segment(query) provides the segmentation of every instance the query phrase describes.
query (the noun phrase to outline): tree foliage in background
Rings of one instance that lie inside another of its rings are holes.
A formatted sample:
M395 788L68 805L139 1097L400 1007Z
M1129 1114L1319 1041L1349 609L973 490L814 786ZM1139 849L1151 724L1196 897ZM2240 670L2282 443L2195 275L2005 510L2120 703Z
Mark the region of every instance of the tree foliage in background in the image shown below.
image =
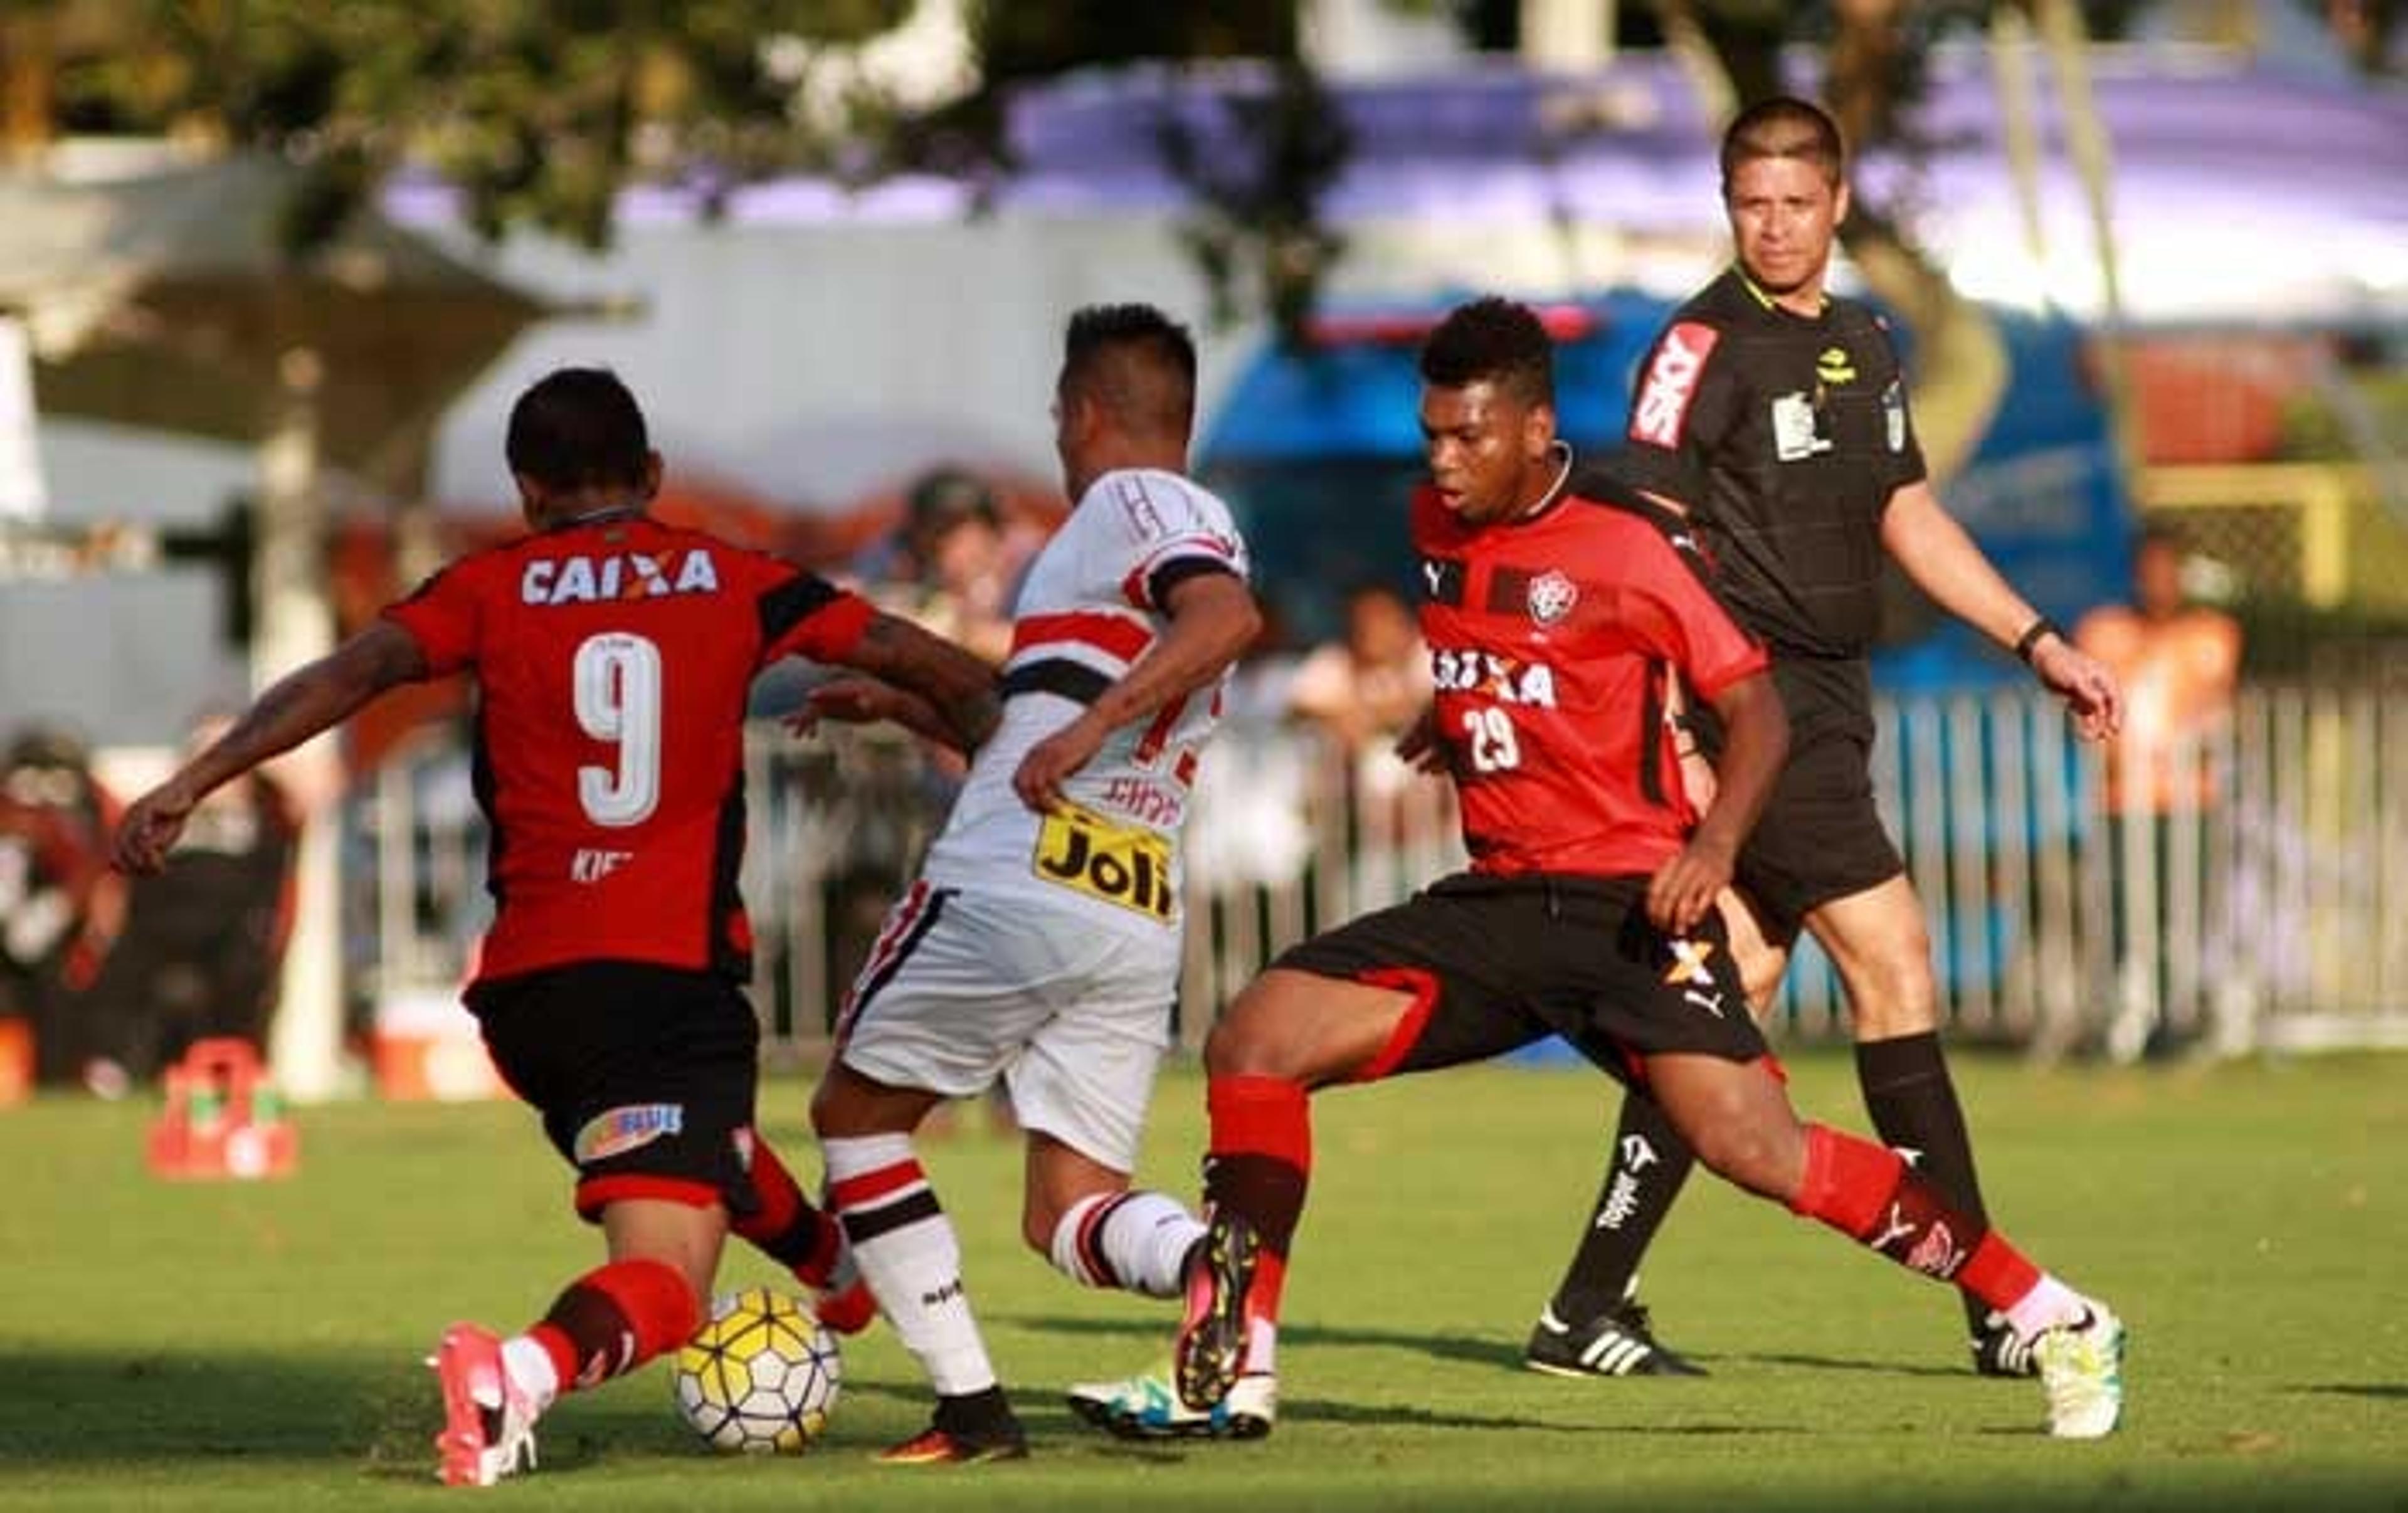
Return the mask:
M1345 238L1320 214L1323 197L1341 175L1354 146L1350 129L1313 72L1299 60L1283 62L1267 91L1232 93L1216 100L1220 121L1204 126L1174 114L1164 119L1158 137L1167 164L1196 197L1198 208L1182 227L1182 237L1212 293L1214 322L1226 326L1241 318L1252 291L1284 341L1297 342L1316 305L1320 288L1345 250ZM1225 134L1240 147L1234 154L1214 150L1215 136Z
M1106 0L1032 5L986 0L968 8L979 83L962 101L919 114L835 73L830 47L861 42L906 21L909 0L0 0L0 141L20 161L64 135L159 135L199 148L269 151L307 169L280 225L280 242L295 255L320 245L397 168L427 170L460 191L466 220L488 237L523 225L607 245L615 196L630 183L677 183L715 206L735 185L773 173L811 170L857 183L906 165L978 178L1009 166L1005 112L1015 91L1070 70L1156 60L1271 59L1277 84L1230 122L1241 162L1207 161L1194 134L1167 119L1160 136L1168 164L1196 192L1199 210L1183 233L1226 314L1252 292L1287 325L1301 318L1340 247L1316 216L1318 195L1342 165L1346 142L1326 95L1297 58L1296 7L1282 0L1237 0L1210 7L1135 6Z
M1009 166L1004 114L1012 93L1072 70L1161 62L1268 61L1271 74L1257 87L1241 83L1210 100L1166 86L1154 138L1166 167L1188 191L1196 205L1179 233L1211 293L1213 321L1224 326L1259 310L1288 338L1297 335L1345 245L1321 214L1322 198L1341 174L1354 146L1335 100L1299 53L1296 6L1288 0L1241 0L1207 7L1135 6L1101 0L1035 6L991 0L978 10L973 30L984 80L978 93L956 108L911 129L910 158L925 165L955 169L968 161Z
M160 135L205 148L251 149L279 154L311 170L283 225L285 245L298 251L322 241L385 175L405 164L423 164L461 190L469 221L490 236L513 223L538 226L598 246L609 238L611 199L624 184L650 179L723 185L769 169L838 165L846 135L817 129L796 107L818 45L856 40L894 26L910 8L906 0L21 0L0 14L0 120L18 156L61 135Z

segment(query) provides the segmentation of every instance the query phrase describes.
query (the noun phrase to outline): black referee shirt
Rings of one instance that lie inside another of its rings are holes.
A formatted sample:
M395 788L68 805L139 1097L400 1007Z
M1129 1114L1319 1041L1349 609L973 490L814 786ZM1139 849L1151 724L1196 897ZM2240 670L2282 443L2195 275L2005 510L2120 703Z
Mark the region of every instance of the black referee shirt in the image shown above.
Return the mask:
M1925 477L1897 358L1884 322L1861 303L1832 296L1817 317L1802 317L1771 302L1734 266L1680 308L1651 350L1627 419L1627 450L1614 463L1632 483L1686 504L1718 568L1718 588L1742 623L1783 655L1853 659L1863 655L1880 628L1881 518L1893 490Z

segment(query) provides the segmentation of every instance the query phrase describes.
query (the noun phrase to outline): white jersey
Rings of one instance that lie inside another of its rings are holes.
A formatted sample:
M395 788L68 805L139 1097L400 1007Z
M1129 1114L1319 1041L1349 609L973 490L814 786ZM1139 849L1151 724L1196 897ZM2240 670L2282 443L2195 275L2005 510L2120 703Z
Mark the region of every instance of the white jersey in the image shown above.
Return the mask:
M1179 841L1201 747L1217 724L1229 674L1112 733L1094 758L1063 784L1068 806L1041 817L1022 804L1010 782L1027 750L1067 724L1140 657L1169 622L1162 600L1173 585L1197 571L1248 572L1247 553L1223 501L1186 478L1157 469L1110 472L1095 481L1031 566L1016 605L1012 649L1002 674L1003 710L998 729L978 752L947 823L929 851L922 875L938 887L1040 888L1105 924L1169 932L1181 921Z

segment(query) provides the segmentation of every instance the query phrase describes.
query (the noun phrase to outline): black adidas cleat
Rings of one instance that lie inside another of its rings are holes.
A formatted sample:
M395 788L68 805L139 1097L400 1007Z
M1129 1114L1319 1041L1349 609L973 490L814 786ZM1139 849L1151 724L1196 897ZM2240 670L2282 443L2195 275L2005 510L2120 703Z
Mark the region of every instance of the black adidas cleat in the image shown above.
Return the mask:
M1983 1377L2008 1378L2028 1378L2040 1375L2040 1367L2032 1348L2034 1340L2019 1337L2001 1313L1991 1311L1985 1320L1980 1332L1969 1340L1976 1372Z
M1652 1333L1650 1315L1644 1306L1627 1300L1584 1324L1569 1325L1556 1317L1552 1306L1542 1312L1526 1348L1524 1365L1530 1370L1564 1377L1706 1376L1705 1370L1656 1342Z

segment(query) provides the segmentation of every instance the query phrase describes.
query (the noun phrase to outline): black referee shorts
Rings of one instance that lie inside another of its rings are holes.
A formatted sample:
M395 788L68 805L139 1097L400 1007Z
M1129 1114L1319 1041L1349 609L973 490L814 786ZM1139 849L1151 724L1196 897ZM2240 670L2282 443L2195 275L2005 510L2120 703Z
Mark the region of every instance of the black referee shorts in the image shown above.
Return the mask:
M1703 1053L1742 1063L1765 1056L1768 1048L1748 1010L1718 918L1713 915L1686 941L1668 939L1646 920L1644 878L1499 877L1463 873L1442 880L1402 905L1378 911L1285 951L1273 965L1324 977L1391 986L1414 993L1415 1003L1396 1037L1359 1079L1432 1070L1494 1056L1559 1034L1596 1064L1630 1080L1641 1057L1658 1053Z
M610 960L565 965L475 985L466 997L496 1067L515 1091L539 1112L551 1145L578 1170L577 1210L593 1221L608 1203L629 1197L724 1205L735 1216L754 1207L748 1173L758 1076L759 1021L738 986L719 974Z
M1866 891L1903 873L1904 864L1879 814L1869 771L1873 733L1869 672L1864 662L1775 655L1772 671L1792 730L1788 755L1762 812L1736 861L1734 879L1770 940L1784 946L1796 939L1807 913L1824 904ZM1706 710L1698 732L1710 759L1720 757L1719 732Z

